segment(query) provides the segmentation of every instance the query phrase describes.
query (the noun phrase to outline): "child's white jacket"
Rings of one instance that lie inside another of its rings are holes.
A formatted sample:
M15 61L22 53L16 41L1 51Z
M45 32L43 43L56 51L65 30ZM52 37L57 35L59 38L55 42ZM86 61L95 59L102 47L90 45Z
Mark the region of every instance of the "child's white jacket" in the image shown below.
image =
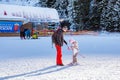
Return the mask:
M73 55L79 52L79 48L77 40L76 43L73 44L72 42L71 46L73 51Z

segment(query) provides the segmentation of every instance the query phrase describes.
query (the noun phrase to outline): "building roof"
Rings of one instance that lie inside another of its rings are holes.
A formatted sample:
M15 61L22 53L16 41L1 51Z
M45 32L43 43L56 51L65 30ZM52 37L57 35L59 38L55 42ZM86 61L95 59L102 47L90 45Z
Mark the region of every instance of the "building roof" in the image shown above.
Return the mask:
M15 19L24 19L30 22L59 22L59 16L57 10L53 8L49 8L37 7L26 6L12 5L4 4L0 4L0 15L4 17L1 19L5 19L3 18L7 19L5 18L8 17L14 20Z

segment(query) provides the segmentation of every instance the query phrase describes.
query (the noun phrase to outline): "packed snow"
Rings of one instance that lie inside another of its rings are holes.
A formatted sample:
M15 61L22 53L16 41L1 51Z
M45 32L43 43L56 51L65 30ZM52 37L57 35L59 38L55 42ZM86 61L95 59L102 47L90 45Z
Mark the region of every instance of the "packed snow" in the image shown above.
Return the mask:
M69 39L73 38L78 41L80 50L80 54L85 56L85 58L82 58L79 54L78 57L78 61L79 65L71 66L67 65L72 61L72 51L67 49L67 47L65 44L62 48L63 56L63 62L65 66L56 66L55 60L56 58L56 51L54 45L52 46L51 40L51 36L43 37L39 37L39 39L22 40L18 37L0 37L0 80L120 80L120 34L118 33L99 33L96 35L66 35L64 36L69 46Z

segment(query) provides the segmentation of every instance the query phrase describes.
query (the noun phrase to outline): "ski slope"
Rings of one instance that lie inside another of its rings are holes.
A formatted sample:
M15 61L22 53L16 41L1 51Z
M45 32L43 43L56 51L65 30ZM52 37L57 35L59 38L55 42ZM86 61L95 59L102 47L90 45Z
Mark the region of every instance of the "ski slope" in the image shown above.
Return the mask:
M78 59L79 65L74 66L70 66L66 65L69 64L72 60L72 53L69 49L68 51L66 44L62 47L63 55L63 62L66 66L56 66L55 62L56 52L54 46L52 47L51 39L50 35L49 37L39 37L39 39L33 40L35 39L26 40L22 40L18 37L0 37L0 80L120 80L120 42L119 44L120 38L120 34L116 33L100 33L97 35L75 35L69 36L71 35L66 35L64 36L69 46L69 39L73 38L77 40L79 44L80 51L80 55L81 54L85 56L85 58L82 58L82 57L78 55Z

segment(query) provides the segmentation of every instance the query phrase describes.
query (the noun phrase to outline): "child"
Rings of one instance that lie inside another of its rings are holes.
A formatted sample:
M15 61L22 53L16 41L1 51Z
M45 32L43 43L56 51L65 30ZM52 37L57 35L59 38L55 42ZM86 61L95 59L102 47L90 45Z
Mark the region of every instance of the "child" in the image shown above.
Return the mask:
M73 53L73 59L72 63L69 64L71 65L77 65L78 64L77 61L77 56L79 52L78 43L78 42L73 39L70 39L69 41L71 45L70 48L71 46L70 50L71 49Z

